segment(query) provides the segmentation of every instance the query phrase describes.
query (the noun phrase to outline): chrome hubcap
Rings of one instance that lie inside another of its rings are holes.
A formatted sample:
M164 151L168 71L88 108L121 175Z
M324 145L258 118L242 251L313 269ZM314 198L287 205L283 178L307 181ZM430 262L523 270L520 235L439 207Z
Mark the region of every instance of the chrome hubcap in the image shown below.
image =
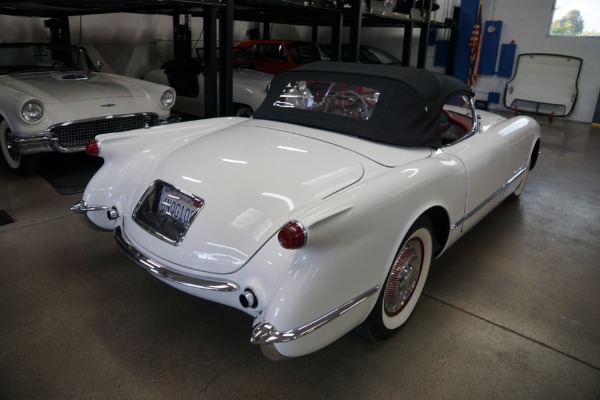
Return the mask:
M407 242L394 262L386 287L384 303L384 310L387 316L392 317L398 315L404 308L412 296L419 280L423 264L423 257L424 249L422 241L418 238L413 238Z

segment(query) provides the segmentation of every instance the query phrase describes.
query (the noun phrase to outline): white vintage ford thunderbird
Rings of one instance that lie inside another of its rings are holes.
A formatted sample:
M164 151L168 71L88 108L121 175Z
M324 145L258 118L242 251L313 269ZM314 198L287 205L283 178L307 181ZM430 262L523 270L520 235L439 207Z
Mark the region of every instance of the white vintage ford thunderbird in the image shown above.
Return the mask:
M179 62L171 61L163 64L163 69L151 71L145 75L144 80L171 86L177 91L178 96L174 108L178 112L204 117L205 106L204 93L204 77L202 64L196 59L192 62ZM250 117L258 108L266 97L268 87L273 76L253 69L245 68L237 68L233 69L232 84L233 110L234 116L245 117Z
M356 327L369 338L385 339L400 329L412 312L423 289L432 258L439 256L504 199L519 196L540 150L539 125L526 115L510 119L474 109L470 88L454 78L418 69L393 66L318 62L276 75L266 99L252 119L230 117L190 122L115 135L102 135L88 145L88 153L101 155L106 160L72 210L83 214L94 226L113 232L119 245L135 261L160 280L184 292L242 310L255 318L250 342L261 346L265 356L274 359L300 356L323 348Z
M66 152L84 151L86 143L101 133L118 132L152 126L178 120L170 115L170 110L175 101L175 91L169 87L127 77L102 73L92 64L84 48L76 46L61 46L44 43L10 44L0 44L0 141L1 153L11 169L27 172L35 170L39 160L39 153L51 151Z

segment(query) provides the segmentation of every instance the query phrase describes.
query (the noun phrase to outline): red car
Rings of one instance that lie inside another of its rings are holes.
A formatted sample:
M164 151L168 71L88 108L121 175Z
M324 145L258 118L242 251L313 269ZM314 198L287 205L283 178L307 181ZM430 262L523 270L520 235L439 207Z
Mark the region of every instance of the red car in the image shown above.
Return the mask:
M271 74L276 74L282 71L294 68L307 63L327 59L326 53L323 50L317 43L300 41L284 40L253 40L242 42L234 48L234 65L248 64L253 66L259 71Z

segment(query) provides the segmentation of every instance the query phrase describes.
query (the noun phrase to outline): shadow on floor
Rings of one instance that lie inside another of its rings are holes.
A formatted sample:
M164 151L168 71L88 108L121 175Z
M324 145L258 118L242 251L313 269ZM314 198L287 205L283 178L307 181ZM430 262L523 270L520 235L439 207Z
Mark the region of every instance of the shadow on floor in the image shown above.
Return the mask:
M96 172L103 165L103 159L90 156L85 153L62 154L58 153L47 153L43 155L40 175L61 194L66 195L83 192L87 184Z

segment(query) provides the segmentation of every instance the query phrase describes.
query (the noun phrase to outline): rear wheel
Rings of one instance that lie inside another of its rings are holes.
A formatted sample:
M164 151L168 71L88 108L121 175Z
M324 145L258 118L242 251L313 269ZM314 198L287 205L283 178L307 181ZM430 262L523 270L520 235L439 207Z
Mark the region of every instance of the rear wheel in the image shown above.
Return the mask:
M243 117L248 118L252 117L253 113L253 112L252 108L246 105L241 104L238 104L234 105L234 116L239 117Z
M357 330L366 337L376 340L387 339L400 329L410 316L422 292L431 263L433 247L432 230L431 222L427 217L423 216L414 223L404 240L391 266L383 288L375 305L369 316Z
M10 136L11 130L7 122L4 120L0 122L0 146L3 157L10 169L20 173L27 174L35 172L39 167L41 159L39 154L24 156L20 154L14 142Z

